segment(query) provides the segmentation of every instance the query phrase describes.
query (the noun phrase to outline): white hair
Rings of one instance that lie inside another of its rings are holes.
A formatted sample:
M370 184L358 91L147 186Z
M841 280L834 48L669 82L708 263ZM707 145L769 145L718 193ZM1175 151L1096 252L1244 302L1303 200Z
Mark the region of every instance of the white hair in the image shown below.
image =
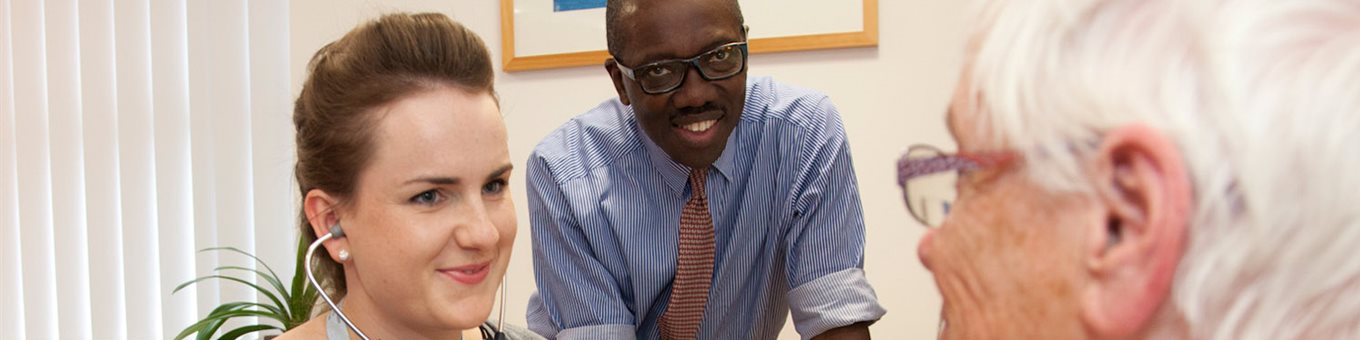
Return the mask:
M1145 124L1175 140L1192 176L1195 197L1185 256L1177 269L1170 303L1195 339L1239 339L1360 338L1360 0L1052 0L986 1L978 9L978 24L972 36L968 95L981 122L976 135L989 136L984 146L1019 150L1027 158L1026 170L1034 180L1056 191L1091 192L1078 162L1105 130L1128 124Z

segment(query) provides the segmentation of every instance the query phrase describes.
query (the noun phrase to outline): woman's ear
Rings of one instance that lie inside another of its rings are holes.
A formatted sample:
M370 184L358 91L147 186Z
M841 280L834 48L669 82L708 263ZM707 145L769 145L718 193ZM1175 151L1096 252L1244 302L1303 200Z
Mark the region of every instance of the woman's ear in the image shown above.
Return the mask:
M1191 183L1187 169L1175 143L1154 129L1141 125L1129 125L1108 132L1095 156L1092 170L1095 195L1104 208L1103 219L1092 223L1087 231L1088 239L1084 252L1088 281L1082 300L1082 315L1088 329L1101 337L1117 338L1134 337L1153 320L1170 294L1174 274L1184 250L1192 202Z
M308 190L303 202L303 208L314 235L319 238L330 233L331 228L340 223L339 200L319 189ZM326 240L323 244L332 260L343 264L339 256L340 250L346 250L350 247L346 238Z

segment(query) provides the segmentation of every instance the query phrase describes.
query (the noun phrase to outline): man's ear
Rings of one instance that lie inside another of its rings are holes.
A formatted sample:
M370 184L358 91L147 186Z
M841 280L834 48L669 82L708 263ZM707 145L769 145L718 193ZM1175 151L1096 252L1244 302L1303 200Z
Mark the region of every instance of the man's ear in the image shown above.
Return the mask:
M340 218L338 209L340 205L338 199L319 189L308 190L303 202L303 208L314 235L318 238L329 233L331 228L340 222ZM348 238L326 240L323 244L332 260L344 264L339 259L338 255L339 250L349 248Z
M1085 249L1086 267L1089 279L1082 297L1082 317L1088 329L1100 337L1135 337L1152 322L1170 294L1173 278L1184 249L1192 202L1191 181L1180 153L1174 142L1155 130L1143 125L1131 125L1114 129L1106 134L1095 157L1093 167L1095 194L1104 208L1104 220L1091 224Z
M631 105L629 97L628 97L624 83L624 76L619 68L617 61L613 58L609 58L605 62L604 66L609 74L611 78L621 103L625 105Z

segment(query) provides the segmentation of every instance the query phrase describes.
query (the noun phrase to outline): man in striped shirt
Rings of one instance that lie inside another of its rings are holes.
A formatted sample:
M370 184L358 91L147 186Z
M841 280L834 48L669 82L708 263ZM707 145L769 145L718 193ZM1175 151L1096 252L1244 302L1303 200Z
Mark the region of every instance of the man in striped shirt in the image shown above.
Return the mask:
M606 10L610 59L605 65L619 95L573 119L546 137L528 159L528 183L537 292L529 299L529 328L547 337L565 339L774 339L790 313L802 338L868 339L868 325L885 314L863 272L864 227L859 196L847 141L838 112L825 95L762 78L746 79L746 32L736 0L610 0Z

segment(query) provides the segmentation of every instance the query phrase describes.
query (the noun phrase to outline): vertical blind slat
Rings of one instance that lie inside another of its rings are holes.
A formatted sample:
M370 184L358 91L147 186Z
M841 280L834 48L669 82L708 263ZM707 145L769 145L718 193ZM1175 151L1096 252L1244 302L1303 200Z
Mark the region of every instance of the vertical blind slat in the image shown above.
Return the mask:
M153 0L151 9L152 47L155 125L155 141L159 234L161 287L171 288L194 277L193 206L190 146L191 142L189 118L187 30L185 19L185 2L181 0ZM177 294L165 296L162 305L164 334L171 335L194 322L197 308L196 287L192 286Z
M50 155L48 121L45 45L44 10L42 3L35 1L19 1L12 4L11 28L16 32L25 32L12 37L12 56L14 64L23 66L12 69L15 82L14 94L17 177L19 192L19 207L23 294L26 333L24 338L47 339L58 339L57 309L51 201Z
M219 97L208 113L214 117L215 141L213 154L217 161L216 187L218 240L222 246L234 246L252 254L256 252L254 230L252 171L254 161L251 148L251 103L249 77L249 57L247 3L243 0L221 0L208 2L209 10L216 20L210 21L210 30L216 38L209 41L215 48L213 67L208 72L216 88L212 95ZM222 301L258 301L255 291L238 284L222 285ZM223 265L234 265L250 268L258 267L254 261L235 254L222 253L218 260ZM255 324L255 318L243 318L228 325ZM257 282L253 277L247 281Z
M63 338L76 339L92 339L91 327L90 294L84 177L80 73L80 61L78 8L75 0L48 0L45 13L48 72L48 96L51 155L52 196L59 327Z
M11 22L12 9L10 0L0 0L0 237L0 299L6 303L0 304L0 337L11 339L23 338L25 331L25 323L22 278L22 271L18 198L16 140L13 70L11 59Z
M253 240L257 254L282 275L291 277L296 255L296 210L299 206L295 184L292 178L294 149L291 114L292 110L290 90L289 49L289 34L278 34L289 30L288 3L280 1L250 1L248 18L250 62L249 83L252 115L251 140L254 164L254 188L253 197L256 233Z
M82 0L80 4L81 88L81 99L84 123L85 174L90 276L97 284L90 285L92 323L91 331L102 339L126 339L128 329L126 287L123 245L123 227L120 178L118 119L117 80L115 57L115 32L113 0Z
M123 206L124 254L127 302L128 336L132 339L162 339L162 323L161 298L168 292L160 289L156 203L156 190L153 121L151 79L149 3L145 0L124 0L115 2L115 30L118 98L119 160L121 171L121 198Z
M188 32L190 117L192 163L193 178L194 242L196 249L218 246L217 235L218 224L217 220L216 185L215 133L212 107L216 105L216 84L210 76L215 66L215 51L212 44L216 37L210 34L210 24L217 16L209 10L209 1L191 1L187 4ZM222 301L219 292L221 285L214 279L195 284L198 290L198 316L205 316ZM219 265L215 254L195 254L196 275L204 275Z

